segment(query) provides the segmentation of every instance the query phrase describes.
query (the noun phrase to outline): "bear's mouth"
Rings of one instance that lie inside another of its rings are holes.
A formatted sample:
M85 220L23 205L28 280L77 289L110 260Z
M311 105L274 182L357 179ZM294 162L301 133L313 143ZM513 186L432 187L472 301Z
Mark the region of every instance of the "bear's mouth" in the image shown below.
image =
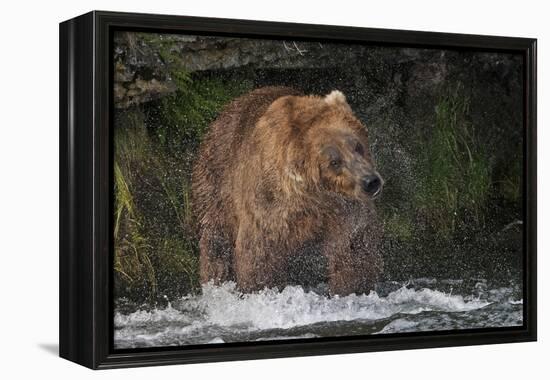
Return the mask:
M372 194L369 196L373 199L375 199L381 194L382 190L382 187L381 187Z

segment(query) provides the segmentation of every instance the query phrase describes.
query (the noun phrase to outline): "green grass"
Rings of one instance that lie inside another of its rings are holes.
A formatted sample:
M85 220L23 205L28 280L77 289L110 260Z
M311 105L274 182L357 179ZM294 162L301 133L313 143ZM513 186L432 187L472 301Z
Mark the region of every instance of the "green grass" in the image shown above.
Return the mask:
M150 301L157 291L157 283L154 265L151 260L152 248L144 230L143 215L132 192L138 180L136 175L139 165L146 165L148 155L147 141L143 129L133 125L129 128L117 129L115 136L115 152L114 175L115 192L114 223L115 257L114 269L118 279L127 288L144 288L148 289L143 298ZM128 124L136 124L136 119L131 117Z
M415 231L413 220L409 214L401 213L395 209L391 211L386 211L384 221L384 230L387 235L399 240L405 241L409 241L413 239Z
M484 152L484 148L477 137L475 126L468 120L469 108L469 98L463 94L463 88L459 85L455 90L443 96L435 108L435 122L432 135L421 151L424 155L420 162L420 170L423 174L423 189L416 193L416 203L427 219L430 226L441 236L448 236L461 228L460 223L467 223L482 227L484 223L484 211L487 199L491 189L491 167L489 159Z
M472 230L479 230L485 227L488 200L493 192L494 185L491 162L479 134L479 127L470 122L470 100L460 82L450 91L443 92L434 107L433 124L429 134L416 136L412 133L409 137L411 152L408 156L413 160L414 177L404 179L405 182L414 180L414 185L390 188L381 206L386 234L389 238L404 242L410 242L421 237L451 239ZM501 183L502 191L512 199L518 189L515 171L510 169L510 175ZM386 158L387 166L393 165L391 158ZM393 175L399 172L399 168L394 168ZM388 186L392 185L389 179Z
M190 203L189 188L185 179L180 177L180 172L169 165L171 161L168 153L152 139L143 119L136 121L139 111L133 110L115 132L115 162L114 166L115 198L114 236L115 240L115 269L121 293L136 296L141 300L153 301L168 292L163 286L167 279L181 278L178 289L182 291L192 291L197 285L197 253L192 230L192 220L189 216ZM165 229L164 224L170 224L173 228Z
M206 78L199 80L193 80L180 71L176 71L180 75L174 75L179 89L176 93L160 100L159 107L161 111L158 116L158 123L157 134L160 144L167 146L176 154L182 149L186 149L189 143L194 144L198 143L201 139L211 121L215 119L222 107L236 97L251 89L252 85L246 81L240 82L231 81L227 82L218 79Z
M501 179L497 180L495 182L499 189L499 191L503 198L508 202L513 203L517 203L521 200L522 194L521 188L522 170L522 163L521 159L512 156L512 164L508 166L508 167Z

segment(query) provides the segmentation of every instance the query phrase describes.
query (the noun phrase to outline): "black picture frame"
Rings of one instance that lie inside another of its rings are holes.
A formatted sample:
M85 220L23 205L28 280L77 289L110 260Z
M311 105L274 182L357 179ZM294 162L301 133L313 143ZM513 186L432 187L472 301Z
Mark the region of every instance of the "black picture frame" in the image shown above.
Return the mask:
M239 20L94 11L60 23L60 290L60 356L93 369L284 357L453 346L535 341L537 325L536 260L536 39L424 32ZM520 53L524 60L524 154L523 171L524 251L524 325L518 327L392 334L383 336L362 336L219 344L149 349L113 350L112 285L112 262L113 258L111 230L112 188L112 68L112 37L115 30L209 34L254 37L305 39L419 47L434 47Z

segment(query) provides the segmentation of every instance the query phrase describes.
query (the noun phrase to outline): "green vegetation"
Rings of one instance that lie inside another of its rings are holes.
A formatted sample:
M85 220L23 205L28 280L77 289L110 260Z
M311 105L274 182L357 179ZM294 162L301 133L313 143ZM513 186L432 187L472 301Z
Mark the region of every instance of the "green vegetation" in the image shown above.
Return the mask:
M152 247L145 236L142 211L138 206L133 191L139 180L139 171L150 165L151 157L146 132L141 121L135 117L127 119L128 127L115 129L115 151L114 174L115 193L114 222L115 256L114 270L120 278L118 284L124 283L127 287L144 288L151 289L148 295L149 297L156 292L157 282L154 267L151 260Z
M397 210L393 209L391 210L387 210L385 214L384 223L385 232L390 236L397 239L405 241L409 241L413 239L415 231L413 220L410 214L406 214L400 213Z
M418 157L415 161L416 188L405 203L397 210L394 206L385 208L384 212L385 228L388 236L404 241L410 241L416 236L429 234L436 237L449 239L466 231L484 229L487 204L493 186L491 162L475 125L470 120L470 102L462 85L458 84L452 91L448 91L441 95L435 107L434 122L429 134L413 138L412 147ZM518 187L510 179L502 184L510 188L509 193ZM390 194L390 197L403 198L403 194ZM390 199L389 203L394 204Z
M416 202L420 210L427 218L429 225L442 236L448 236L462 228L461 223L482 227L484 223L484 210L491 185L491 168L489 160L477 135L475 126L468 120L469 110L469 98L464 95L462 86L457 86L454 91L443 96L437 105L435 111L435 123L432 136L426 144L424 149L418 150L424 153L424 157L419 162L424 181L422 191L416 192Z
M405 279L411 276L464 276L467 270L471 277L490 272L496 278L506 278L501 264L488 268L488 262L498 262L517 267L521 240L521 229L502 231L508 223L520 218L521 184L521 160L516 151L492 153L494 134L489 134L478 116L473 115L469 92L459 81L454 87L446 82L446 89L436 98L433 116L426 116L426 125L407 135L401 141L405 153L396 160L391 149L382 160L385 170L398 179L394 182L390 176L380 207L385 229L384 252L386 273L392 278ZM402 168L403 163L410 158L410 167ZM395 135L389 141L399 140ZM382 130L388 132L388 128L383 126Z
M518 157L513 157L513 161L503 176L503 178L495 182L499 189L504 199L508 202L513 203L517 203L521 199L522 193L521 181L522 177L522 160Z

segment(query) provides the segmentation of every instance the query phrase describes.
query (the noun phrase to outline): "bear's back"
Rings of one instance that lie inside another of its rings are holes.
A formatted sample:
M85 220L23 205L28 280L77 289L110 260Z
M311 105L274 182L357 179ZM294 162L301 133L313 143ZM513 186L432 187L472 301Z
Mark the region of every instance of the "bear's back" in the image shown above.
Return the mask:
M192 186L194 215L200 223L209 222L202 219L209 213L221 217L225 210L230 204L230 200L226 199L228 186L225 182L227 177L234 174L236 159L241 146L253 130L257 122L275 100L281 97L291 95L301 95L301 92L289 87L262 87L235 99L225 107L218 117L210 126L204 137L197 155L193 171Z

